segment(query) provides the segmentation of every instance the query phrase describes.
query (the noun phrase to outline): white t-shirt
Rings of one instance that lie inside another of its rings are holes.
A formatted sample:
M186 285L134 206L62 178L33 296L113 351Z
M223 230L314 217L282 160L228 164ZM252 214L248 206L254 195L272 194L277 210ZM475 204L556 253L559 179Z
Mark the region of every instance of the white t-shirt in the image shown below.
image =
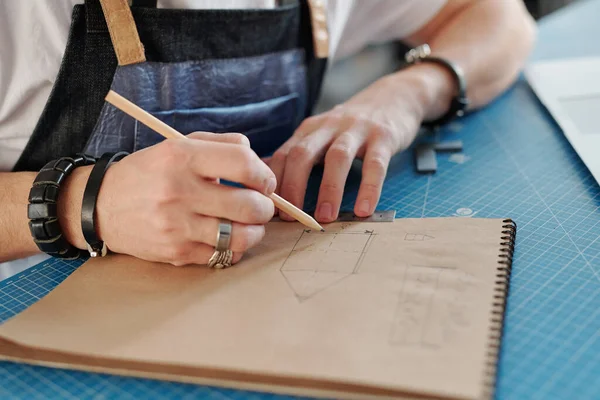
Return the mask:
M0 0L0 171L10 171L20 156L32 133L44 107L56 78L67 41L72 9L77 4L84 0ZM330 35L330 58L334 61L357 52L369 44L404 38L420 28L438 12L447 0L326 0ZM276 0L159 0L158 6L166 8L267 8L274 7Z

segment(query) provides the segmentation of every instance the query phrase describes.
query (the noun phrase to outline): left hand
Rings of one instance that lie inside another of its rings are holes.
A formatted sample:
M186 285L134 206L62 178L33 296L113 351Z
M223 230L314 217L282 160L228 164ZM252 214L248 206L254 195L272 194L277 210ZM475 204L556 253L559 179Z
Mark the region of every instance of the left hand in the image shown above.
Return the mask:
M315 218L324 223L335 221L338 216L346 180L354 158L363 159L362 178L354 209L356 215L362 217L370 216L374 212L379 200L390 159L396 153L408 147L414 139L422 119L422 107L409 79L405 79L398 73L382 78L346 102L325 113L308 118L299 127L290 139L281 146L267 162L277 177L278 186L277 193L298 207L302 208L309 175L314 165L324 161L324 172L319 192ZM292 220L282 213L281 219Z

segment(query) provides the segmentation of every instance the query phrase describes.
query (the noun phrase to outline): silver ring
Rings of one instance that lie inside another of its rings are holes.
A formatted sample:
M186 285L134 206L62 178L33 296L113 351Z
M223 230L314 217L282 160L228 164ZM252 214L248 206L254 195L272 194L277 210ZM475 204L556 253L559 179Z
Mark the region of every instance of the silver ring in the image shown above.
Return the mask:
M218 227L217 237L215 250L208 263L209 268L215 268L220 269L229 267L232 265L233 253L229 248L230 244L232 228L232 222L225 220L221 220Z
M221 269L231 267L232 263L233 256L233 252L229 249L223 252L215 251L211 257L208 263L208 267L212 268Z
M216 251L225 252L223 251L229 250L231 237L232 227L232 222L225 220L221 220L218 227L217 237L216 244Z

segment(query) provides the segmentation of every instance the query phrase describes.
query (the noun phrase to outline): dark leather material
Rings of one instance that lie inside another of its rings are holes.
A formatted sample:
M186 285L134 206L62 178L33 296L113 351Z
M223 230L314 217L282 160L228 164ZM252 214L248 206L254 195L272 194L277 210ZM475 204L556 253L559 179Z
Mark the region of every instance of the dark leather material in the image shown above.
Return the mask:
M28 201L32 203L57 202L58 198L58 186L51 184L45 184L41 185L36 185L32 187L29 194Z
M38 240L45 240L50 239L47 232L46 233L45 225L45 221L43 220L36 220L31 222L29 225L30 232L33 238L38 238Z
M118 161L129 154L126 152L119 152L117 153L106 153L97 161L90 173L83 195L81 215L81 225L83 234L86 241L92 250L100 254L103 247L103 243L98 237L95 225L95 212L97 200L101 185L106 172L112 163Z
M57 237L61 235L62 233L58 219L54 218L53 219L39 220L34 220L30 222L29 227L31 235L38 240L50 240Z
M44 201L49 202L57 202L58 200L59 191L59 187L54 185L47 185L45 190L44 197Z
M66 157L48 162L35 178L28 197L28 209L29 229L34 241L40 250L56 257L69 258L77 258L80 254L79 250L67 242L63 236L58 219L58 207L57 203L61 184L76 167L92 164L96 160L85 155L79 155L74 158Z
M33 203L28 205L28 218L32 220L55 218L58 216L57 211L57 203Z
M28 198L29 203L43 203L45 200L45 194L47 185L40 185L36 186L33 186L30 191Z
M51 183L56 185L60 185L65 177L65 173L61 171L52 169L54 170L41 170L36 177L34 183Z
M55 257L59 258L70 259L74 259L78 258L81 254L80 250L70 245L62 235L61 235L46 241L34 240L39 249L43 252Z
M73 162L69 160L66 160L62 159L64 160L60 160L54 165L54 169L61 171L67 174L71 172L71 171L75 166Z
M44 227L47 237L52 238L57 236L61 234L62 232L58 219L50 219L46 221L45 220Z

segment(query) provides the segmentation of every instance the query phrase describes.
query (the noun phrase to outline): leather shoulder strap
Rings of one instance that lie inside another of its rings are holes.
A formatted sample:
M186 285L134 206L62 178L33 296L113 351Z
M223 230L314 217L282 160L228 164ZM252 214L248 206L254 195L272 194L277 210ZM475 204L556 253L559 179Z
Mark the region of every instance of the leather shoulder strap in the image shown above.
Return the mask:
M313 44L315 56L317 58L327 58L329 54L329 38L326 7L323 0L308 0L308 5L310 10L310 14L312 27Z
M144 50L127 0L100 0L102 8L119 65L126 65L138 63L146 61Z

